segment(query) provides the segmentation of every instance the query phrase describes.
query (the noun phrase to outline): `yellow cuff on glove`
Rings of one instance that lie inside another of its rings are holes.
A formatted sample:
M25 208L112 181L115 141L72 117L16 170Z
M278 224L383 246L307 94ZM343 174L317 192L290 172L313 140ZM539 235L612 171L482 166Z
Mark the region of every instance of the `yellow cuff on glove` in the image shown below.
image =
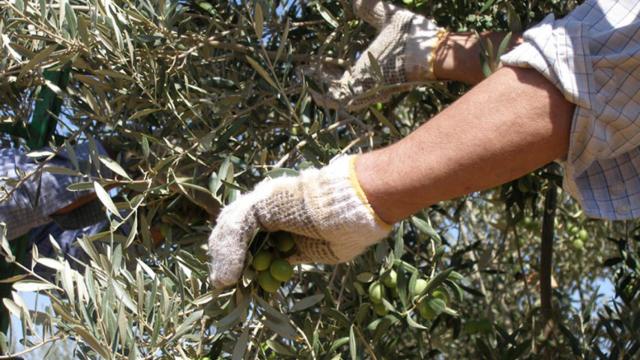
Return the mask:
M355 163L357 156L351 156L349 163L349 177L351 184L355 191L358 197L363 203L369 211L374 218L376 222L380 227L389 231L393 227L380 218L370 204L364 191L361 186L356 174Z

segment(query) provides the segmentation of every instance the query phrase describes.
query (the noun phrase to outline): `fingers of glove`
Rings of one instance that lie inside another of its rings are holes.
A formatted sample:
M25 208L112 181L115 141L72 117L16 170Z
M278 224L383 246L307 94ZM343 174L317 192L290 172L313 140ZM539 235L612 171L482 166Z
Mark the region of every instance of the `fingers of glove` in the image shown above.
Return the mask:
M335 90L330 88L326 93L320 93L315 91L311 89L308 90L316 104L317 105L328 109L337 110L341 108L344 108L344 104L350 100L350 97L344 94L344 92Z
M352 74L354 92L359 93L358 87L370 88L372 86L366 84L372 82L390 84L402 83L406 82L405 65L405 50L406 40L410 31L412 22L415 17L413 13L403 10L396 13L392 19L392 23L381 32L370 44L357 61L351 70ZM371 58L375 59L376 65L372 64ZM365 82L362 86L359 82Z
M208 240L210 263L210 279L213 287L220 288L234 284L240 278L244 265L246 253L249 242L257 230L258 226L253 207L255 200L249 194L241 197L234 202L223 209L217 220L216 225L211 234Z
M331 109L338 109L349 100L350 94L347 87L347 83L345 77L349 73L335 67L325 66L314 66L303 67L300 71L306 77L311 79L320 89L317 91L308 87L309 92L317 105Z
M368 55L362 55L352 70L345 72L339 80L322 81L328 86L325 92L318 92L308 87L309 92L317 105L334 110L343 109L350 111L358 111L366 108L379 102L387 102L392 94L404 91L408 87L391 86L390 89L395 91L389 91L379 92L375 84L384 82L384 77L380 79L375 79L371 72L370 61Z
M385 103L389 101L393 95L402 93L410 90L418 84L416 83L403 83L405 84L385 85L372 88L363 93L353 97L349 100L346 106L346 109L351 112L359 111L374 105L377 103Z
M322 64L323 65L315 64L310 65L301 66L296 69L299 76L301 74L306 77L314 79L315 81L331 83L333 81L338 81L344 73L344 69L338 66Z
M352 244L352 246L338 246L341 244L332 244L325 240L302 236L298 235L294 235L294 239L296 243L296 252L287 259L291 265L315 263L326 264L332 265L349 261L366 250L368 246L359 244Z
M343 262L333 250L329 242L325 240L313 238L296 234L292 234L296 245L296 252L287 259L292 265L298 264L311 263L335 264Z
M308 90L317 105L335 110L343 108L351 112L355 112L365 109L378 103L384 103L390 100L393 95L408 91L417 85L416 83L377 84L373 77L367 74L359 74L362 76L352 83L353 93L349 89L348 80L344 80L329 87L325 93L319 93L309 88Z
M318 169L307 169L297 176L283 176L263 182L255 188L254 193L260 197L254 207L257 221L264 230L271 231L284 231L309 236L320 237L313 209L317 208L317 203L309 203L306 197L309 193L309 187L323 187L317 181Z
M379 30L383 28L387 24L394 13L401 9L393 4L379 0L353 0L353 9L356 16L369 24Z

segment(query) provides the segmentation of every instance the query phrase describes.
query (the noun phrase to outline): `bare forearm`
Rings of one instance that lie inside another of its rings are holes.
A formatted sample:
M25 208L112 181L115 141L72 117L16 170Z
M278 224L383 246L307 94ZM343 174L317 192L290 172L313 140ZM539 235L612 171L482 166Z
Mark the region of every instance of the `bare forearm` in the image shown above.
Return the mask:
M449 33L442 41L436 51L434 66L434 73L437 79L442 80L453 80L473 85L478 83L483 80L485 76L482 71L482 65L480 59L480 55L482 50L480 38L474 33ZM489 39L496 49L505 37L507 33L499 32L487 32L479 35L484 40ZM516 34L511 37L509 48L511 48L522 41L520 34Z
M554 86L535 70L505 67L475 87L458 101L401 141L391 146L360 156L356 164L357 176L372 206L381 218L390 223L400 220L423 208L443 200L455 198L468 193L493 187L519 177L554 160L566 156L573 107Z

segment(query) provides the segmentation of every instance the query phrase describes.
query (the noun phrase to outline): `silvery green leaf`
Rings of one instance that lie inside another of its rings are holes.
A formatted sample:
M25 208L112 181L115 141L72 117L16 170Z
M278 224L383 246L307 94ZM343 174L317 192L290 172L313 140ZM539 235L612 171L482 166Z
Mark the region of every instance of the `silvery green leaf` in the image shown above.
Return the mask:
M115 173L127 179L131 180L131 179L125 170L115 161L108 157L104 156L99 156L99 160L106 166Z
M424 330L428 330L428 328L420 324L413 319L410 312L410 314L407 314L405 318L407 322L407 323L410 327L419 329Z
M13 284L13 289L24 292L29 292L40 291L44 290L57 289L56 285L38 280L22 280Z
M349 332L349 343L350 355L352 360L357 360L357 344L355 335L354 328L355 325L351 325Z
M260 3L256 2L254 16L254 25L255 31L259 41L261 41L263 35L264 29L264 17L262 7Z
M291 308L291 312L301 311L313 306L319 303L323 299L325 295L323 294L315 294L317 295L312 295L304 298L294 303L293 307Z
M242 360L246 352L249 340L250 332L250 327L245 327L242 332L235 345L232 354L232 360Z
M172 341L179 338L184 334L190 330L194 324L202 318L203 314L203 310L198 310L189 315L186 319L184 319L175 331L174 335L172 337L169 341Z
M111 214L115 215L117 218L121 218L119 212L116 206L113 202L110 195L108 193L98 182L94 182L94 189L98 198Z
M6 224L1 222L0 223L0 245L2 249L3 255L7 262L11 262L15 261L15 258L13 254L7 238L7 233Z

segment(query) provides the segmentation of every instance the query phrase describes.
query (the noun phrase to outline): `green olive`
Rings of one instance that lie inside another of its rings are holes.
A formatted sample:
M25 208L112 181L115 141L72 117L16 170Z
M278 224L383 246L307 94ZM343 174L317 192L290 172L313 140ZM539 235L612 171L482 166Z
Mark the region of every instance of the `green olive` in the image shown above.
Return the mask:
M441 313L446 309L446 302L439 298L432 297L423 300L419 305L418 309L422 317L427 320L433 320Z
M382 285L382 284L377 281L371 284L369 288L369 294L370 298L373 303L381 303L384 296L385 291L383 286Z
M431 295L435 298L438 298L442 300L446 303L449 301L449 297L447 292L445 291L447 290L438 290L440 289L433 291Z
M266 272L261 272L258 276L258 282L262 289L267 292L272 293L276 291L280 287L280 283L275 279L273 278L269 272L265 271Z
M586 229L580 229L577 235L579 239L583 241L587 241L589 237L589 234Z
M256 271L263 271L268 269L271 264L273 256L271 252L265 251L261 251L255 255L253 259L252 265Z
M568 229L568 233L571 235L575 235L579 232L579 228L577 226L571 225Z
M283 253L287 253L295 246L295 242L292 235L287 232L277 232L272 235L274 240L275 245L278 250Z
M387 315L388 311L383 303L374 303L373 306L375 313L379 316L383 316Z
M429 321L433 320L438 316L437 312L428 305L427 301L423 301L419 304L418 305L418 309L420 316L424 319Z
M285 282L289 280L293 275L293 268L286 260L282 259L275 259L271 264L269 271L273 278L279 281Z
M388 271L383 277L382 281L385 286L391 289L395 288L397 285L397 273L393 270Z
M424 292L427 286L427 281L423 279L417 279L414 286L412 290L412 294L415 295L422 295Z
M575 239L572 243L573 248L576 250L582 250L584 249L584 245L583 241L579 239Z

